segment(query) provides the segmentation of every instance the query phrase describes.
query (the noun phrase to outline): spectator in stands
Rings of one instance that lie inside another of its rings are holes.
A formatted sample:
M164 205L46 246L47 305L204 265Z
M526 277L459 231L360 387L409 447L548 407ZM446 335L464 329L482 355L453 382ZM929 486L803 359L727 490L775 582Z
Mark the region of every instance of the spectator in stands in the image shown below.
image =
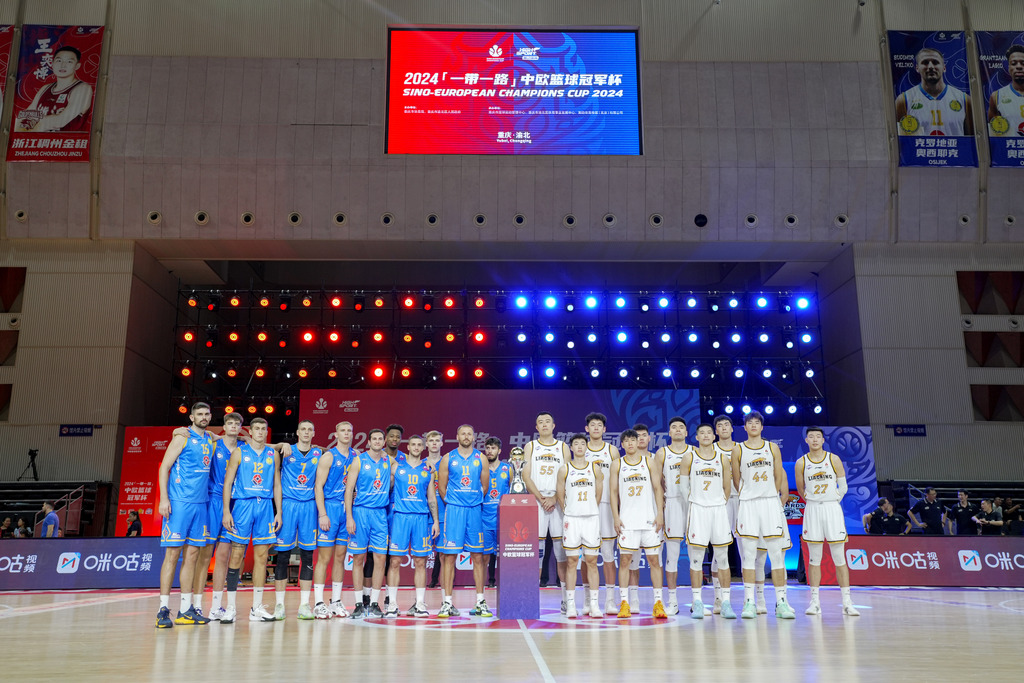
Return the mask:
M992 501L993 506L993 510L998 512L1001 515L1003 515L1003 505L1004 499L1000 496L995 496Z
M10 517L5 517L0 528L0 539L5 538L14 538L14 528Z
M891 502L885 498L879 500L879 508L864 517L865 528L869 533L881 535L907 535L910 531L910 522L904 517L896 512Z
M943 535L946 522L946 510L944 505L937 500L937 490L930 486L926 491L926 496L923 500L919 500L909 511L909 515L914 524L920 528L923 534L932 535Z
M977 505L969 501L969 493L965 490L961 490L957 492L959 502L949 509L947 516L947 524L950 535L977 535L978 531L977 526L973 519L980 511Z
M995 508L993 500L987 499L981 501L981 513L974 518L979 527L979 535L999 535L1003 526L1003 522L1001 510Z
M26 524L24 519L19 517L14 532L14 538L32 538L32 530Z
M129 524L126 537L137 537L142 535L142 525L139 516L138 511L134 510L129 510L127 514Z
M38 535L39 538L55 538L59 537L59 519L57 515L54 511L54 506L48 501L43 504L42 510L45 514L45 518L40 525L41 529Z
M1003 505L1003 519L1004 525L1002 531L1003 535L1020 535L1022 518L1021 511L1021 504L1016 504L1011 497L1005 497Z

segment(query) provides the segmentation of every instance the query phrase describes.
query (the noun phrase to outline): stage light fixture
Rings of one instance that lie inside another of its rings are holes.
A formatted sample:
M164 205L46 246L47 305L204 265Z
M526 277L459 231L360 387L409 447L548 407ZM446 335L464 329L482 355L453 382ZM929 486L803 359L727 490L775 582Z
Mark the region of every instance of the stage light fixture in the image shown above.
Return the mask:
M644 312L648 312L650 309L650 301L649 297L644 296L638 298L638 304L640 311Z
M235 409L233 405L229 403L224 406L224 410L225 414L229 414L235 412Z
M733 297L729 298L728 303L729 308L733 309L737 308L739 302L737 298L736 297Z
M733 376L738 379L743 378L745 374L745 370L742 366L738 366L733 369Z
M415 301L414 297L410 295L406 295L402 300L402 305L403 303L404 308L409 309L415 305Z
M708 334L711 341L711 345L713 349L719 349L721 346L721 333L717 331L714 331Z
M670 343L672 339L672 335L668 330L662 332L660 338L662 343Z
M814 370L810 367L809 367L805 370L804 374L806 378L813 378L815 374Z
M198 295L193 292L193 293L188 296L187 302L188 306L193 308L197 307L199 303L199 299Z
M742 335L737 331L733 331L730 335L730 341L735 344L742 341Z
M362 338L362 333L357 331L358 332L354 332L350 341L351 348L359 348L361 344Z
M517 370L518 377L522 378L526 378L529 374L528 368L524 366L520 366Z
M482 367L478 367L474 369L473 374L475 378L479 379L483 377L484 375L484 371Z
M278 345L281 349L287 347L290 342L291 334L290 328L282 327L278 331Z
M718 296L707 296L707 308L709 312L718 312L720 308L720 301Z
M548 366L544 368L543 374L547 378L553 378L557 372L553 366Z
M691 296L687 298L686 303L687 307L691 309L696 308L698 302L696 298Z
M372 340L377 343L383 342L384 338L384 332L377 330L372 335Z
M411 369L408 367L402 367L399 373L402 378L407 379L411 376Z
M695 343L699 340L699 336L696 332L692 331L687 334L687 339L689 343Z
M475 331L472 336L473 340L478 343L483 343L486 338L484 331Z
M798 409L798 408L795 404L791 404L787 409L788 413L792 415L797 413Z
M221 303L221 296L218 294L210 294L207 305L207 310L213 312L219 311Z
M697 366L693 366L689 372L690 377L694 379L699 379L701 376L701 369Z
M773 405L769 404L766 404L763 409L764 414L767 415L771 415L774 413L774 409Z
M304 364L298 369L297 374L299 378L304 379L308 378L309 374L309 370Z
M614 301L615 306L621 309L625 307L627 302L625 297L619 295Z
M269 337L269 333L264 329L258 329L256 334L256 338L258 342L266 342Z
M328 333L327 337L330 342L335 343L339 342L341 338L340 332L336 330L332 330Z
M671 304L671 299L666 296L661 296L658 300L658 306L663 309L667 308Z
M570 349L574 349L576 346L576 336L575 332L570 331L566 333L566 348Z
M780 313L787 313L792 311L792 297L788 295L780 295L777 300L778 304L778 309Z
M801 310L805 310L809 307L810 303L809 298L805 297L798 297L795 302L797 309Z
M258 409L256 405L254 403L250 403L247 407L247 412L250 414L254 414L256 413Z
M557 305L557 300L554 296L550 296L545 297L544 302L545 307L549 309L554 309Z
M672 374L672 369L668 367L664 367L661 372L663 378L671 378Z
M365 297L362 295L356 295L353 299L353 307L355 311L362 311L365 306Z
M193 330L185 330L182 335L183 341L187 342L191 342L195 341L196 335Z
M547 331L543 337L545 342L549 343L553 343L555 339L555 334L551 331Z
M809 332L803 332L800 337L800 341L806 344L811 342L813 338Z
M264 378L266 374L266 369L258 365L254 370L254 376L257 378Z
M206 348L212 348L216 346L219 340L219 330L215 327L211 326L206 328L205 332L206 338L204 343Z
M187 360L182 366L180 370L181 376L186 378L191 377L192 373L192 368Z
M266 308L270 305L270 297L264 294L260 298L258 302L261 307Z
M516 335L517 342L521 343L525 343L528 339L527 333L523 331L519 331Z
M431 295L424 295L422 299L422 303L421 305L423 310L428 312L432 310L434 305L434 297Z
M279 380L291 380L293 376L291 369L285 361L281 361L276 369L276 378Z
M773 373L773 370L769 367L764 367L761 373L763 377L767 379L772 377Z
M449 343L455 342L457 338L456 332L450 329L445 335L445 341Z
M629 373L629 369L628 368L623 366L619 368L618 372L618 376L623 379L628 377Z
M312 343L315 339L315 333L311 330L307 330L302 334L302 338L304 342L308 343Z
M313 303L313 299L311 295L306 294L301 298L301 303L303 307L307 308L311 307Z
M455 379L457 376L457 371L454 366L450 366L444 370L444 374L446 378L451 379Z
M239 307L241 303L241 298L237 295L232 295L229 299L229 305L233 307Z
M586 338L589 343L596 343L598 339L598 335L593 331L592 331L588 333Z
M565 299L565 309L567 312L571 312L575 311L576 301L575 297L569 296L568 295Z
M732 404L731 403L727 403L724 407L724 412L727 414L732 414L735 410Z
M178 412L182 414L187 414L189 411L189 407L186 401L183 400L178 407Z
M759 308L763 309L763 308L767 307L768 303L767 297L760 296L755 299L755 305Z
M455 308L456 301L454 297L448 294L443 300L443 304L444 308L449 309Z
M596 307L598 303L598 299L596 297L591 295L586 297L585 302L585 306L590 309L592 309Z
M597 378L601 375L600 369L596 366L594 366L590 368L590 376L593 378Z
M474 305L477 309L482 308L486 305L486 299L482 296L479 295L474 298Z
M276 409L275 405L272 403L267 403L264 407L264 413L270 415L274 413Z
M746 415L750 413L752 409L750 405L748 404L743 404L741 408L742 415Z
M240 339L240 333L236 330L232 329L228 334L228 340L231 342L238 342Z
M373 304L377 308L383 308L385 305L385 300L383 296L379 295L374 298Z
M521 309L526 307L528 304L528 298L523 295L518 295L514 300L516 307Z
M624 331L619 331L616 335L616 340L620 343L625 343L628 339L628 334Z
M430 332L424 334L423 339L423 344L424 348L428 349L432 348L434 340L434 335Z
M282 294L279 299L279 309L286 312L286 311L290 310L292 298L292 296L288 294Z
M372 368L371 373L374 378L379 379L383 378L384 374L384 369L381 365L377 365Z
M338 374L337 368L333 364L328 367L327 372L327 376L332 379L336 378Z
M768 333L762 331L759 335L757 340L761 343L767 343L770 339L770 337Z
M651 341L650 335L646 333L643 333L639 335L640 344L641 348L645 349L649 349Z
M813 412L817 415L822 413L823 411L823 407L819 404L815 404L813 408Z
M406 343L410 343L413 341L413 337L412 333L408 332L405 332L402 337L403 341Z
M230 378L233 378L237 376L237 368L233 361L229 365L226 371L226 375Z

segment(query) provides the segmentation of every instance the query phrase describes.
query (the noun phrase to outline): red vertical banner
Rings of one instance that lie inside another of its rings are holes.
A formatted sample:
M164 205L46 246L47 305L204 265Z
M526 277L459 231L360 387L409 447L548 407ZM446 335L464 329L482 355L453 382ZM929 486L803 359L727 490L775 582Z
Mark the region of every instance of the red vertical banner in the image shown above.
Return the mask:
M126 427L121 469L121 486L117 496L118 510L115 532L116 536L124 536L127 531L127 511L137 509L143 529L142 536L156 536L160 534L162 521L158 509L159 499L158 468L172 437L173 427Z
M96 85L100 72L103 26L65 26L25 25L23 30L16 85L13 117L7 161L90 161L90 136Z
M0 105L2 105L9 65L10 53L13 42L14 31L14 27L10 25L0 25Z

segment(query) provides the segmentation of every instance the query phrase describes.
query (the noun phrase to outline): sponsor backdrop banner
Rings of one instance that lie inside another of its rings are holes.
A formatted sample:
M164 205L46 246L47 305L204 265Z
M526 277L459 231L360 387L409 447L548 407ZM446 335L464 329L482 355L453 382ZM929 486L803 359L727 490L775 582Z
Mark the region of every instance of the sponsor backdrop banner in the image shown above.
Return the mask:
M7 161L90 161L90 137L95 89L100 67L103 32L103 26L69 26L25 25L23 29L14 105L14 112Z
M941 586L1024 587L1024 538L992 536L934 536L912 535L908 536L851 536L846 547L846 560L849 567L852 585L894 586L898 585ZM832 563L823 559L823 566Z
M58 539L30 539L0 544L0 590L29 589L158 588L164 552L159 546L159 538L62 538Z
M510 31L487 29L390 28L389 45L386 152L392 154L641 154L639 51L636 31L611 29Z
M976 35L984 97L987 107L985 119L988 123L989 142L992 167L1024 167L1024 32L1007 31L999 32L977 31Z
M977 155L973 137L967 57L964 31L913 32L891 31L888 32L901 166L977 166Z

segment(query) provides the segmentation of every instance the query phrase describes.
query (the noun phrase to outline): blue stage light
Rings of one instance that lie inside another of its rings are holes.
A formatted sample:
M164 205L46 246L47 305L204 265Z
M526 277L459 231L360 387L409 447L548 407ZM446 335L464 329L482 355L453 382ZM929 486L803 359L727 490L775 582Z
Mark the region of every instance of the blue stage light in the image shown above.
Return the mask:
M585 304L587 308L591 308L591 309L596 307L598 302L596 297L592 296L588 296L585 300Z
M515 305L519 308L524 308L528 305L529 301L526 296L520 295L515 298Z
M734 343L739 343L742 339L742 338L741 334L737 332L733 332L730 337L730 340Z
M549 343L554 341L555 337L554 333L549 331L550 332L546 332L544 336L544 340Z
M698 341L698 336L696 332L690 332L687 337L687 338L690 343L694 343Z
M667 297L663 296L658 299L658 304L660 308L667 308L671 300Z
M768 333L764 332L760 333L758 338L761 343L766 343L768 342L770 337L769 337Z
M667 367L662 369L662 376L665 378L670 378L672 375L672 370Z
M590 332L587 336L587 341L590 343L595 343L597 340L597 336L595 332Z
M549 309L553 308L558 304L557 299L553 296L549 296L544 299L545 306Z
M626 304L626 300L624 297L620 296L615 299L615 303L616 307L621 308L623 308Z
M697 299L693 297L689 297L686 302L687 307L691 308L695 308L697 305Z
M544 373L545 377L549 378L553 378L555 375L555 368L550 366L549 366L544 369Z
M796 304L797 308L803 310L808 308L810 303L809 299L806 297L800 297L796 299Z
M623 331L621 331L617 333L616 338L618 342L623 343L627 341L628 337L627 333Z
M518 367L517 373L520 378L525 378L528 376L529 372L528 368L524 367L520 367L519 369Z
M525 343L528 339L528 335L524 332L519 332L516 337L517 341L520 343Z
M671 340L671 334L666 331L662 333L660 338L663 343L669 343Z
M736 308L738 305L738 299L734 298L730 298L728 301L728 304L730 308Z
M812 340L812 336L809 332L804 332L801 336L800 338L801 342L806 343L810 343Z
M792 404L788 407L788 410L789 414L796 414L796 413L798 409L796 405Z
M774 407L770 404L766 404L764 407L764 411L763 412L767 415L771 415L774 411Z
M756 304L758 308L764 308L768 305L768 300L762 296L756 299Z

